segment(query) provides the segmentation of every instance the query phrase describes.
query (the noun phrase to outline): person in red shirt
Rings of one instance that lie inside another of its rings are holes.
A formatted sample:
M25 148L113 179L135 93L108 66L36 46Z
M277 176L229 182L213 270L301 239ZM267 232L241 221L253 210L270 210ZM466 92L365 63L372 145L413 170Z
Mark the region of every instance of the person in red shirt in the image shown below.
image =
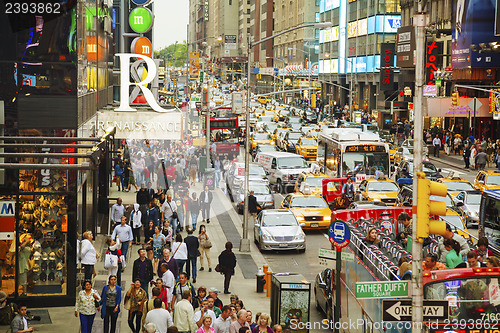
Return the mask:
M163 282L161 278L157 278L156 281L155 286L159 288L161 291L159 296L157 297L159 298L163 301L165 305L169 306L167 291L167 287L163 285ZM169 308L168 310L170 311L171 309Z

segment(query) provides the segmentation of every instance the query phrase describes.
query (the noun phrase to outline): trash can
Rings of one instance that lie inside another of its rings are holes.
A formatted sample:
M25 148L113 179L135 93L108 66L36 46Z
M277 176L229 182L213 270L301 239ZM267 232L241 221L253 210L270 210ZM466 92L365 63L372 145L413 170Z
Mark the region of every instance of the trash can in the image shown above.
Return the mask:
M266 282L264 277L265 275L262 269L260 267L258 271L256 274L256 292L261 293L264 291L264 287L265 283Z
M214 190L215 188L215 169L213 168L205 168L205 177L204 186L208 186L209 190Z

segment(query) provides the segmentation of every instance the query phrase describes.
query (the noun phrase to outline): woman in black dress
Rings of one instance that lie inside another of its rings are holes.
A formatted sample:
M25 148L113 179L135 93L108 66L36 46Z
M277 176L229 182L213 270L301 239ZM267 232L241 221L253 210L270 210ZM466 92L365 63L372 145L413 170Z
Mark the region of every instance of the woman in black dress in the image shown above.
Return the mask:
M226 242L224 251L222 251L218 258L219 265L219 269L220 273L224 275L224 294L230 294L229 287L231 276L235 273L234 269L236 265L236 257L232 251L233 245L231 242Z

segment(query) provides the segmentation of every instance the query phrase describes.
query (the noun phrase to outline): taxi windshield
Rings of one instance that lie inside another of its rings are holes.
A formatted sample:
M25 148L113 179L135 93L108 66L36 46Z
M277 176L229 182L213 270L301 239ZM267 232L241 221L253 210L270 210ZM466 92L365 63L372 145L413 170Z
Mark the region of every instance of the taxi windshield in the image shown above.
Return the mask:
M449 196L448 195L444 197L436 196L430 196L429 199L431 200L445 202L447 207L449 207L453 206L453 204Z
M463 191L474 190L474 189L470 183L466 182L459 182L447 181L443 181L443 185L444 183L447 187L447 190L450 191Z
M289 123L299 123L301 122L301 118L299 117L290 117L288 120Z
M254 194L257 195L265 195L270 194L270 190L267 184L259 184L254 182L250 182L249 187L250 191L254 191Z
M382 192L398 192L399 190L398 186L395 184L391 182L381 182L373 181L368 183L367 187L367 191Z
M325 177L309 177L304 180L304 183L308 184L310 187L317 188L321 188L322 186L322 180L327 178Z
M288 136L288 139L291 140L297 140L301 138L302 137L302 133L292 132L290 132Z
M253 138L255 139L253 140L271 140L270 135L267 133L255 133Z
M291 208L324 208L328 207L326 203L322 197L313 196L309 196L303 197L299 196L293 198L290 205Z
M266 227L275 226L297 226L298 224L296 219L293 214L266 214L263 218L262 222L262 226L268 226Z
M500 185L500 175L488 175L486 179L486 184L489 185Z
M470 277L461 279L430 283L425 285L424 294L426 300L448 300L449 306L449 318L458 321L478 320L485 324L492 322L498 322L497 315L500 309L497 299L500 297L498 286L500 282L498 277Z
M301 142L302 145L307 146L313 146L317 145L316 140L312 139L303 139Z
M481 195L479 194L468 194L466 198L466 204L471 205L480 205L481 199Z
M301 157L286 157L277 159L278 161L278 167L281 168L287 169L302 168L307 168L308 166L306 160Z
M257 120L260 122L272 122L273 118L272 116L262 116Z

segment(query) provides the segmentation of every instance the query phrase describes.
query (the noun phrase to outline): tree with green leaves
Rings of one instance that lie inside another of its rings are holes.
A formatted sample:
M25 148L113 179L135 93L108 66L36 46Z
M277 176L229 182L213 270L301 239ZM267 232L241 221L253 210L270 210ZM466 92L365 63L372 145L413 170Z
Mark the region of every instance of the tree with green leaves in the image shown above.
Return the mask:
M168 66L177 67L182 67L186 66L187 50L187 42L183 40L182 44L177 42L159 50L160 51L154 51L154 59L163 59Z

